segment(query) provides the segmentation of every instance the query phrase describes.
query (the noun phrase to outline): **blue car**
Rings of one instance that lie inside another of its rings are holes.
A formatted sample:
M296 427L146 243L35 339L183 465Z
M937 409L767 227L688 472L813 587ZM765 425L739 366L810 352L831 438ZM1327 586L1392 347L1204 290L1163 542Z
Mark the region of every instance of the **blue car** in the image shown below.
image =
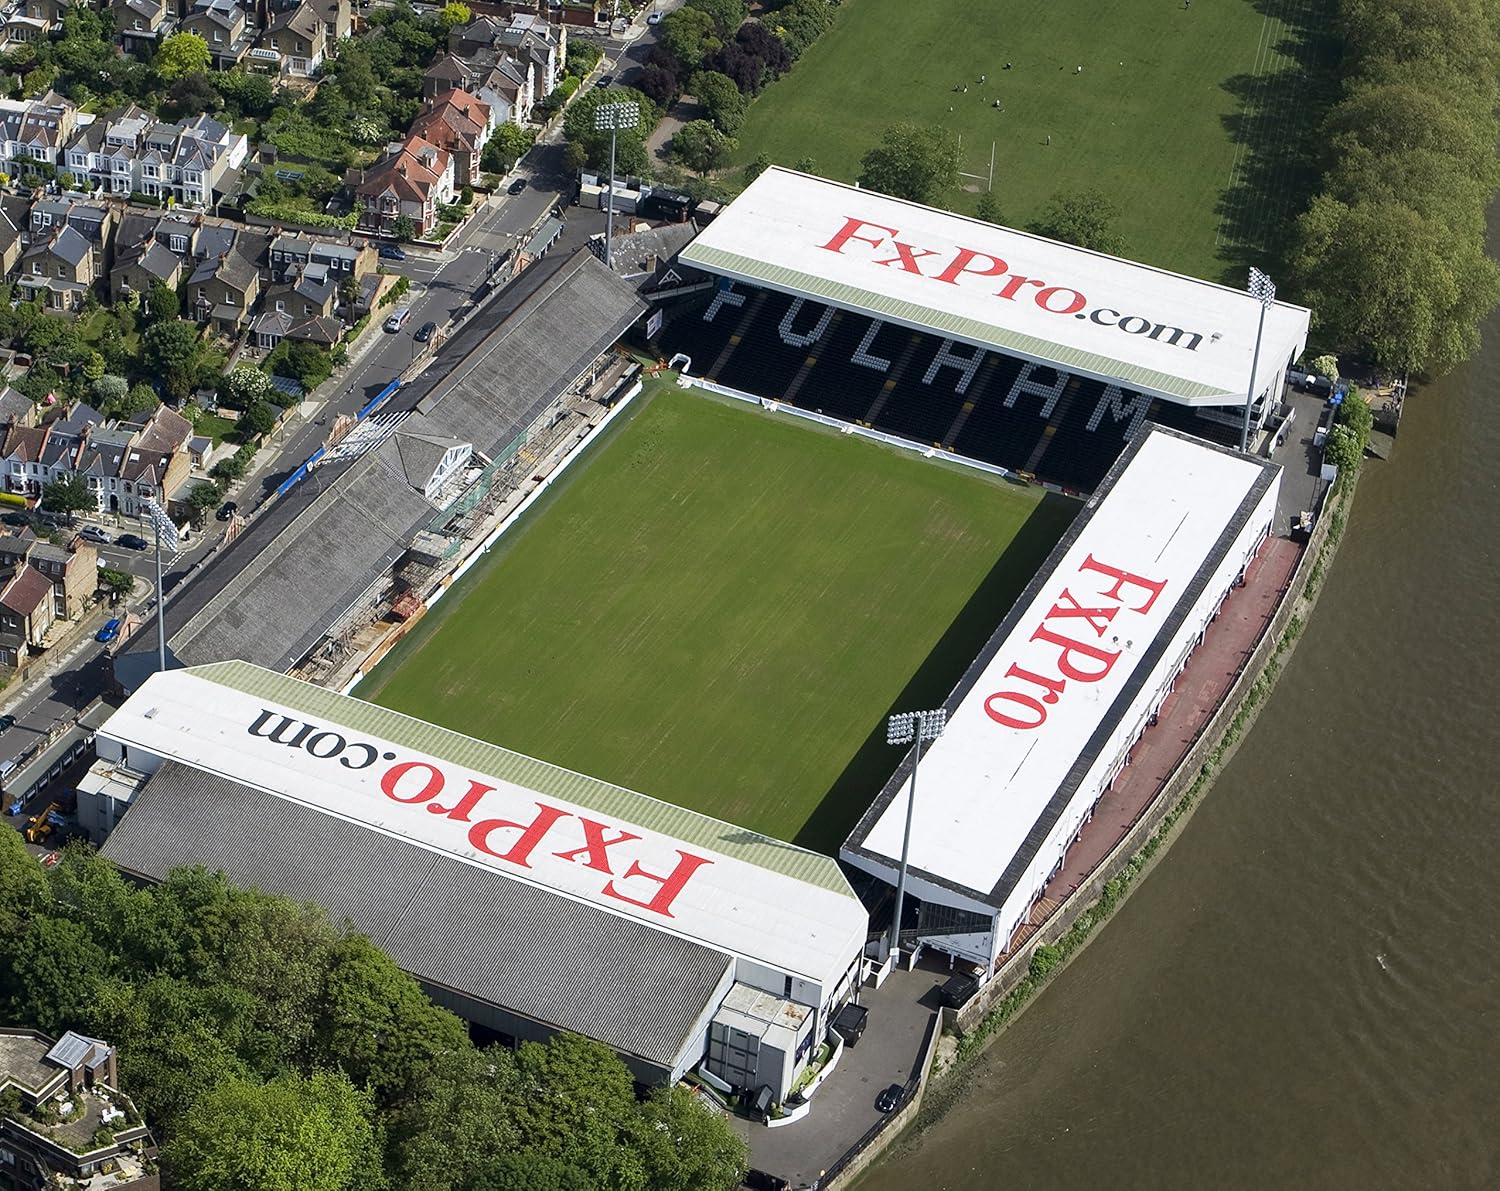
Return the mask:
M107 643L117 639L122 622L120 618L111 618L96 634L96 641L103 643Z

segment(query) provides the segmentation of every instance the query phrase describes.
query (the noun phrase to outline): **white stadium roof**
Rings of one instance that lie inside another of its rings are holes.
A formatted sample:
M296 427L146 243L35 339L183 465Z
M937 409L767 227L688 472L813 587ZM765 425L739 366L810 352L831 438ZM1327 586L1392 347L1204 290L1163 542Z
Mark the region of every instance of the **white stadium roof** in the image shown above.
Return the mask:
M116 741L434 851L672 934L830 985L863 943L868 916L832 859L295 679L238 661L154 674L110 719L101 734Z
M1249 383L1260 304L1244 292L773 166L765 171L679 255L681 260L719 275L817 300L876 318L1193 405L1242 403ZM1304 348L1310 319L1307 309L1277 302L1267 312L1256 389L1262 392Z
M1057 797L1078 777L1116 712L1117 700L1146 678L1154 645L1174 631L1173 616L1194 600L1194 579L1227 549L1225 528L1245 519L1277 469L1270 465L1155 427L1121 458L1113 479L1090 503L991 642L990 656L974 663L956 707L950 698L946 731L922 754L909 857L911 869L992 906L1004 903L1006 873ZM909 789L910 757L845 844L845 850L894 869L901 854ZM1063 682L1069 666L1077 678ZM1119 654L1109 665L1101 654Z

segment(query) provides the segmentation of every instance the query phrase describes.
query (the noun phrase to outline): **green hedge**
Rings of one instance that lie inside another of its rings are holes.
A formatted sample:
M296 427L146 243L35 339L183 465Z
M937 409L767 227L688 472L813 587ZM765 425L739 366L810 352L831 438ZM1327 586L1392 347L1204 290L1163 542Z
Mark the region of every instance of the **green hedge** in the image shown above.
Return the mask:
M309 226L353 230L358 222L357 212L344 216L332 216L318 211L307 209L290 200L257 200L246 207L246 213L273 220L302 223Z

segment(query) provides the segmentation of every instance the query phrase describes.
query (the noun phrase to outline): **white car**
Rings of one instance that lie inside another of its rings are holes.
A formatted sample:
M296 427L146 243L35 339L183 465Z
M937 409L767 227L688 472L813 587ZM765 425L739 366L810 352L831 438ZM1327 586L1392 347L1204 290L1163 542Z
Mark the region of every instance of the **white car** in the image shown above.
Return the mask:
M654 12L647 16L647 25L656 25L660 23L662 19L662 14L658 12Z
M395 333L399 332L411 316L410 308L401 308L386 319L384 325L384 330L388 333Z

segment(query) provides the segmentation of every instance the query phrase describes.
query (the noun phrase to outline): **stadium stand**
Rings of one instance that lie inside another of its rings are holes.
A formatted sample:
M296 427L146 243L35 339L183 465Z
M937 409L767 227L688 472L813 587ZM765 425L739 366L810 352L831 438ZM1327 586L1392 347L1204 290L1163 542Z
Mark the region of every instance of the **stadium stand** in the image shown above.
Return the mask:
M668 306L657 344L662 354L684 353L692 359L691 371L717 383L954 451L1081 492L1095 489L1128 443L1150 420L1225 445L1236 442L1237 428L1195 410L990 351L886 323L820 303L736 282L722 282L717 290Z

